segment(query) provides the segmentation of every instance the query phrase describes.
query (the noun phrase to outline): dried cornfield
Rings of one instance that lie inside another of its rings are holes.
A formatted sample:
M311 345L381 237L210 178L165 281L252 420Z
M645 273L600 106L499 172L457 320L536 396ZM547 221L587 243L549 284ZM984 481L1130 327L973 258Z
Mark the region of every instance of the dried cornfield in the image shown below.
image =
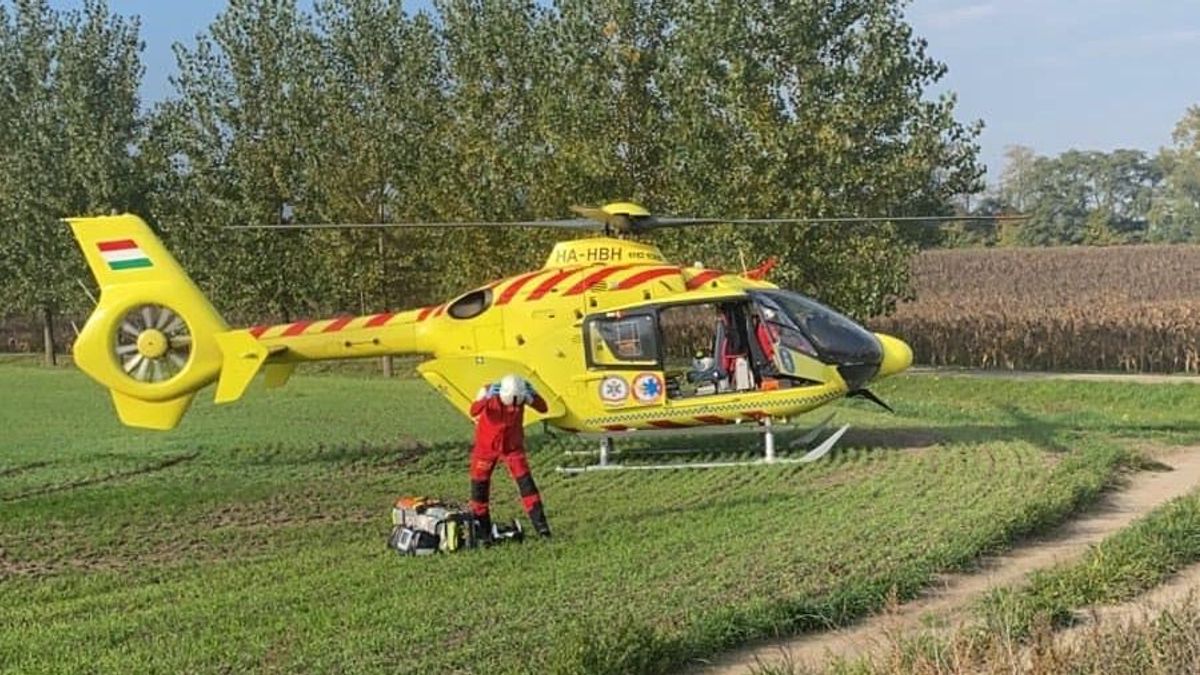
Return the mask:
M869 321L873 329L901 336L913 346L918 364L1008 369L1149 372L1200 372L1200 246L1182 245L1095 248L1079 247L937 250L924 252L914 259L913 277L916 301L902 303L893 315Z

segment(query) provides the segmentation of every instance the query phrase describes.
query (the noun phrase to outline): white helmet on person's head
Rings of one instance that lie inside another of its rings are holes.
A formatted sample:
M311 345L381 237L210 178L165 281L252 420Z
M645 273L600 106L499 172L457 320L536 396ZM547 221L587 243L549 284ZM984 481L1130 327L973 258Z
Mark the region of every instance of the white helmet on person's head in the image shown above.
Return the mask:
M499 394L501 401L504 405L513 405L522 401L524 397L526 389L526 385L522 378L514 374L506 374L500 381Z

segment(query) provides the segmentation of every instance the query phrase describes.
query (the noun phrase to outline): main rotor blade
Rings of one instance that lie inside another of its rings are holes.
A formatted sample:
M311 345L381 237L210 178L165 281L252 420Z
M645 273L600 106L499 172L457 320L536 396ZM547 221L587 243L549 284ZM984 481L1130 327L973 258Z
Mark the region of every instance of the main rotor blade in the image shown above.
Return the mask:
M586 219L559 219L553 220L504 221L480 221L476 222L462 221L434 222L374 223L332 223L252 225L227 226L223 229L240 230L297 230L395 228L415 229L420 228L462 228L485 227L536 227L578 229L602 229L602 224Z
M732 220L726 222L745 224L802 222L813 223L863 222L878 222L947 221L970 220L1025 220L1031 217L1027 215L1012 215L978 216L971 215L955 216L888 216L866 217L828 217L784 219L742 219Z
M921 222L1016 220L1027 220L1029 215L1008 215L986 216L965 215L963 216L922 216L826 217L764 218L733 218L729 219L677 217L653 217L634 222L636 229L650 229L664 227L717 224L755 225L760 224L802 224L894 222Z
M1007 215L985 216L972 215L952 216L799 217L777 218L713 218L660 216L616 213L608 214L599 209L574 208L579 212L587 212L587 218L510 221L453 221L433 222L268 224L225 226L228 230L323 230L392 228L409 229L451 229L509 227L537 227L580 230L601 230L623 232L639 232L656 229L700 225L731 224L737 225L816 224L891 222L1003 221L1029 219L1029 215Z

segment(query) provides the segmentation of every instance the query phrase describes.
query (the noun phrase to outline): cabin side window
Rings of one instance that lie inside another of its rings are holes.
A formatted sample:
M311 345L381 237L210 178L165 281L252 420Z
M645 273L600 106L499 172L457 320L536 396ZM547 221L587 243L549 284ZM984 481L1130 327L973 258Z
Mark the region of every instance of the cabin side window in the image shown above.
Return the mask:
M490 307L492 303L492 289L481 289L469 293L456 300L448 307L447 314L456 319L468 319L476 317Z
M589 366L608 368L645 368L658 366L659 356L656 321L652 314L639 314L619 317L596 317L588 320L584 327Z
M664 366L668 398L673 399L755 389L760 386L761 369L756 371L753 348L747 336L748 303L740 299L727 299L719 302L682 304L662 307L658 314L663 344Z

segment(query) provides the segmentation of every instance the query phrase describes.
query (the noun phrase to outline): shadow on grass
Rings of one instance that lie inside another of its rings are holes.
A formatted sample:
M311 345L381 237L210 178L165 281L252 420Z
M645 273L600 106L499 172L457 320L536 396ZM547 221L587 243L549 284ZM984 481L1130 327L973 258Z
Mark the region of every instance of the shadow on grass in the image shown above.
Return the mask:
M1054 416L1042 416L1012 403L996 408L1004 422L971 424L883 426L851 426L836 447L872 450L902 450L919 449L948 444L980 444L1000 442L1024 442L1047 452L1058 454L1069 453L1080 435L1099 431L1117 438L1154 438L1160 435L1183 435L1185 440L1200 439L1200 422L1141 423L1116 421L1101 425L1056 420ZM628 437L616 437L614 451L629 458L666 452L683 456L752 455L762 453L761 434L748 427L745 433L714 435L705 433L719 427L698 427L694 433L675 432L658 436L653 431L635 432ZM531 438L528 444L533 451L586 453L598 449L598 439L550 430ZM804 431L782 430L776 432L776 446L781 453L787 452L792 441L801 437Z
M857 449L870 451L903 450L918 450L940 445L961 444L975 445L988 443L1022 441L1048 452L1065 453L1071 450L1059 439L1080 429L1039 419L1022 411L1013 411L1014 424L989 424L876 427L851 427L839 441L833 453L840 449ZM613 451L616 455L631 458L668 454L694 458L726 455L726 459L744 458L762 454L762 434L749 429L746 433L706 436L702 429L693 434L676 434L656 437L652 431L640 436L615 439ZM570 434L552 432L540 436L538 440L529 444L531 451L569 453L580 455L594 454L599 446L599 440ZM784 431L775 433L777 451L782 455L803 452L804 448L790 446L804 435L798 431Z

